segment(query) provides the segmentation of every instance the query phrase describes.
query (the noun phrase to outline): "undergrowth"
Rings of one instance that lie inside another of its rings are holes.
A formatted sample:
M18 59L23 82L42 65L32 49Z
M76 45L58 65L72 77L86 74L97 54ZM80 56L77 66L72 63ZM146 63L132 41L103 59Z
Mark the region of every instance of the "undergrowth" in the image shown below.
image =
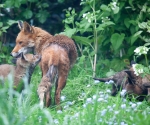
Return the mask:
M149 125L150 121L150 107L146 101L140 102L135 101L134 99L131 101L121 98L119 94L115 97L110 96L111 85L106 84L101 82L95 82L92 78L92 73L89 67L84 68L84 66L79 63L77 63L70 72L68 77L67 84L61 94L61 106L64 107L62 111L56 109L56 105L52 104L49 108L40 109L39 105L39 101L37 93L37 88L41 78L41 72L39 67L36 68L32 77L30 85L26 85L26 86L22 93L18 93L12 89L12 80L9 78L8 86L5 85L1 87L0 92L0 124L3 125L140 125L144 124L145 125ZM54 97L54 87L52 91L52 97ZM104 74L101 75L104 76Z

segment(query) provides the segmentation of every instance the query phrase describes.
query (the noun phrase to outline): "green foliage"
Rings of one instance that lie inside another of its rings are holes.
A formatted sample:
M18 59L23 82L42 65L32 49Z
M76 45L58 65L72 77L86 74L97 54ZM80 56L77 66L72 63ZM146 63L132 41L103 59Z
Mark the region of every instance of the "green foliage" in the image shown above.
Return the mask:
M65 23L65 32L64 34L75 39L81 54L83 54L82 50L83 50L85 46L91 47L90 49L91 53L93 50L96 55L97 53L97 60L95 60L94 61L95 55L91 56L92 60L93 68L95 61L97 63L104 62L105 59L116 60L120 60L115 62L118 67L115 69L113 65L110 68L115 70L120 70L124 68L125 64L125 60L133 60L133 51L137 46L145 44L145 45L149 46L149 34L150 26L149 19L150 15L149 14L149 10L148 6L150 5L150 1L145 1L141 2L140 0L136 1L129 0L125 1L111 0L107 1L95 0L83 0L80 4L82 7L82 11L78 12L73 9L71 10L66 10L66 18L63 22ZM96 71L97 74L102 71L98 63L97 68L100 71ZM110 67L110 62L104 64ZM120 65L120 62L122 62L123 65ZM98 59L102 60L97 62ZM97 5L101 5L100 7Z
M10 27L14 24L18 22L14 20L6 20L6 22L0 21L0 64L5 62L10 63L11 57L7 56L8 54L9 52L10 54L9 48L8 50L7 46L5 46L3 45L7 42L5 41L4 41L6 36L5 35L5 34ZM3 4L0 4L1 5L0 8L0 10L3 6Z

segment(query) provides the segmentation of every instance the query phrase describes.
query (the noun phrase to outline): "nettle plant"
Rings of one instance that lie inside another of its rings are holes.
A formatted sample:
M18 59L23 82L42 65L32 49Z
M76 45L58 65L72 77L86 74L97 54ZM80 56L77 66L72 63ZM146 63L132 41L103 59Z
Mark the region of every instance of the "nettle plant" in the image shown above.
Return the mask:
M91 66L93 70L93 77L97 73L96 69L103 70L103 67L107 67L106 71L107 70L111 69L115 71L121 70L133 60L134 50L137 46L144 45L144 43L149 41L148 32L144 32L149 28L149 21L146 20L149 18L148 12L149 14L149 3L146 1L141 2L140 0L134 2L130 0L124 1L112 0L108 1L94 0L82 0L80 4L82 7L82 11L76 13L74 9L69 8L66 12L66 18L63 22L65 23L65 30L64 34L67 35L75 40L82 56L88 57L90 61Z
M97 8L97 1L95 0L82 0L80 4L82 7L83 5L83 9L80 13L77 19L77 21L75 21L75 17L77 16L74 9L70 8L67 10L66 11L66 19L64 20L65 26L65 32L62 33L73 38L77 43L78 48L82 56L86 56L89 58L91 66L93 70L93 78L95 75L96 71L96 67L98 55L98 44L102 42L103 40L102 36L104 31L110 29L108 28L115 24L112 22L108 16L110 15L109 12L111 12L111 8L107 6L102 5L100 8L101 9Z

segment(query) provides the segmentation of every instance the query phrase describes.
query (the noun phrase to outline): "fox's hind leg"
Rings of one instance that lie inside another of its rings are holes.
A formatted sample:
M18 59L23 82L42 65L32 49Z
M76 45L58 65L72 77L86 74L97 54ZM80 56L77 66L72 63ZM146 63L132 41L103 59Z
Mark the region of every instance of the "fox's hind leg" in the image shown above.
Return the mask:
M46 102L46 107L49 107L51 103L51 96L50 92L52 91L47 91L46 96L45 94Z
M58 82L56 83L55 96L55 103L57 104L58 108L56 108L61 110L60 101L61 92L63 88L64 88L66 84L66 80L68 75L69 70L70 66L69 68L69 63L70 63L68 59L67 58L63 60L66 62L61 62L61 65L59 65L58 70L59 71L58 76Z
M66 83L66 76L62 75L63 76L59 76L57 85L56 86L57 88L55 90L55 102L58 107L58 108L56 109L61 110L60 102L61 90L65 87Z
M42 105L45 99L46 105L45 103L46 107L49 107L51 103L51 90L53 85L57 79L57 78L58 71L57 66L51 65L48 70L46 74L45 73L42 74L45 74L42 78L41 83L39 85L38 89L38 93L40 100L40 104Z
M50 104L50 91L52 87L52 83L51 85L50 80L47 76L43 76L41 80L41 82L38 87L38 90L37 90L39 97L40 101L40 105L42 109L44 106L44 101L46 101L46 104L47 108ZM46 96L46 100L45 99Z

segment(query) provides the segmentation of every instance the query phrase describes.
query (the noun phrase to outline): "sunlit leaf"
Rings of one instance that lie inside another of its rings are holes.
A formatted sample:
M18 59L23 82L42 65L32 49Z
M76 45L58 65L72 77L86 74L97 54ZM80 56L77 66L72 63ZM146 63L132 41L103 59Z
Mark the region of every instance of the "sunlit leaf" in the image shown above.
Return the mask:
M119 49L122 44L123 40L124 40L125 34L121 33L123 34L121 34L116 33L112 35L111 38L111 42L114 49L115 50Z

